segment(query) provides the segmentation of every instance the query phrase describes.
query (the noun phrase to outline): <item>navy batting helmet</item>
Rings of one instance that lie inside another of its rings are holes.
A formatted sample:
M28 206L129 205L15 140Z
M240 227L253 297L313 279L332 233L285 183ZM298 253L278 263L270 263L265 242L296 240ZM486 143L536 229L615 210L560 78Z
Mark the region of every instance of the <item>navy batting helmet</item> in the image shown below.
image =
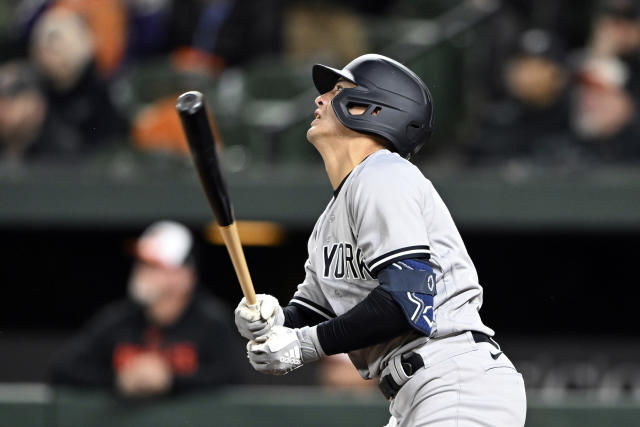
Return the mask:
M331 91L337 81L341 77L357 85L353 88L345 88L332 99L332 106L340 122L348 128L360 132L378 135L388 140L399 154L407 158L418 152L431 135L433 123L433 103L429 90L419 77L405 66L394 60L384 56L375 54L367 54L353 60L341 70L318 64L313 66L312 75L315 86L321 94ZM349 108L355 105L366 106L366 111L361 114L350 114Z

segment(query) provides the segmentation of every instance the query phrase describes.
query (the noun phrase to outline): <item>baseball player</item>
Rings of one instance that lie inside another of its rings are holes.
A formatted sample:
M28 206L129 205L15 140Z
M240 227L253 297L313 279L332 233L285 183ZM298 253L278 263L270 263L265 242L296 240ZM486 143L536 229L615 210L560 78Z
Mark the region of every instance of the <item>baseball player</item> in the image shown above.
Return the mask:
M483 293L474 267L449 212L433 186L409 160L431 136L434 105L427 87L412 71L388 57L371 54L358 57L341 70L315 64L312 79L320 94L315 101L317 108L306 137L322 156L334 195L317 222L308 243L308 259L305 264L306 275L288 305L282 309L274 296L259 295L257 304L249 307L243 298L235 312L235 321L241 335L250 340L247 347L250 364L259 372L281 375L328 355L346 352L363 378L376 379L383 394L390 400L390 426L524 426L526 402L523 379L492 337L495 331L484 325L479 314Z

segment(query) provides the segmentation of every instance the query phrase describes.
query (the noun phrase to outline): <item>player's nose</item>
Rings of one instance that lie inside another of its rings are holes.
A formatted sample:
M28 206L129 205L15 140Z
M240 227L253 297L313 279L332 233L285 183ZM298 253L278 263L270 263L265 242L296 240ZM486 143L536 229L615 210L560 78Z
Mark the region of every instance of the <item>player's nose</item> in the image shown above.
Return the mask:
M323 103L322 95L318 95L315 99L315 103L318 107L324 104Z

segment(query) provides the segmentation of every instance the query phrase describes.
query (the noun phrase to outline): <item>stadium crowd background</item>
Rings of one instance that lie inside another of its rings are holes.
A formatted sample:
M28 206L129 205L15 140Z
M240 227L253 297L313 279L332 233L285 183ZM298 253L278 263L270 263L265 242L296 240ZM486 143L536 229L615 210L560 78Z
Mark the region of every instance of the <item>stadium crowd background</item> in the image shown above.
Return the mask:
M440 29L432 22L458 2L432 1L365 2L259 1L138 1L3 1L0 26L2 118L0 125L3 164L83 160L101 155L108 159L117 151L185 155L187 150L172 110L175 95L190 87L209 92L223 128L228 128L228 145L235 147L233 166L239 170L264 161L318 162L310 148L279 136L309 114L298 117L285 102L309 87L305 70L316 61L339 65L364 51L394 53L420 70L439 98L438 135L424 161L459 166L516 164L578 169L603 164L633 164L640 154L636 144L639 58L638 7L633 1L573 2L470 2L468 14L455 17L460 28L449 25ZM277 133L266 140L253 135Z
M224 248L207 224L210 217L196 179L174 107L177 94L195 89L205 92L223 142L220 147L239 219L272 222L243 224L250 241L247 256L257 290L274 294L285 303L302 276L307 236L330 193L319 157L303 137L313 112L310 65L319 62L338 67L364 52L378 52L408 63L431 87L436 104L436 133L414 161L437 185L457 221L486 291L483 316L525 377L531 397L552 400L575 395L609 403L640 399L639 333L636 324L635 248L640 228L640 2L629 0L512 1L486 0L307 1L301 0L6 0L0 3L0 274L0 383L47 382L51 354L103 305L126 295L127 276L133 262L125 247L151 222L168 217L188 224L199 245L198 267L209 291L235 307L240 293ZM316 384L338 372L325 366L277 380L285 384ZM249 371L238 383L275 383Z

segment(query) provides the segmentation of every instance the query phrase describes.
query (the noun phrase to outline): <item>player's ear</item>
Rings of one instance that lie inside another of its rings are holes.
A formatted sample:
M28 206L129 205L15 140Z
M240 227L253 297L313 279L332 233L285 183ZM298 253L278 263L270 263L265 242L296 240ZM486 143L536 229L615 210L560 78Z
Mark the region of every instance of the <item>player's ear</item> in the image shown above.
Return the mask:
M367 110L369 106L368 104L354 103L352 102L348 104L347 108L350 114L356 116L364 114Z

